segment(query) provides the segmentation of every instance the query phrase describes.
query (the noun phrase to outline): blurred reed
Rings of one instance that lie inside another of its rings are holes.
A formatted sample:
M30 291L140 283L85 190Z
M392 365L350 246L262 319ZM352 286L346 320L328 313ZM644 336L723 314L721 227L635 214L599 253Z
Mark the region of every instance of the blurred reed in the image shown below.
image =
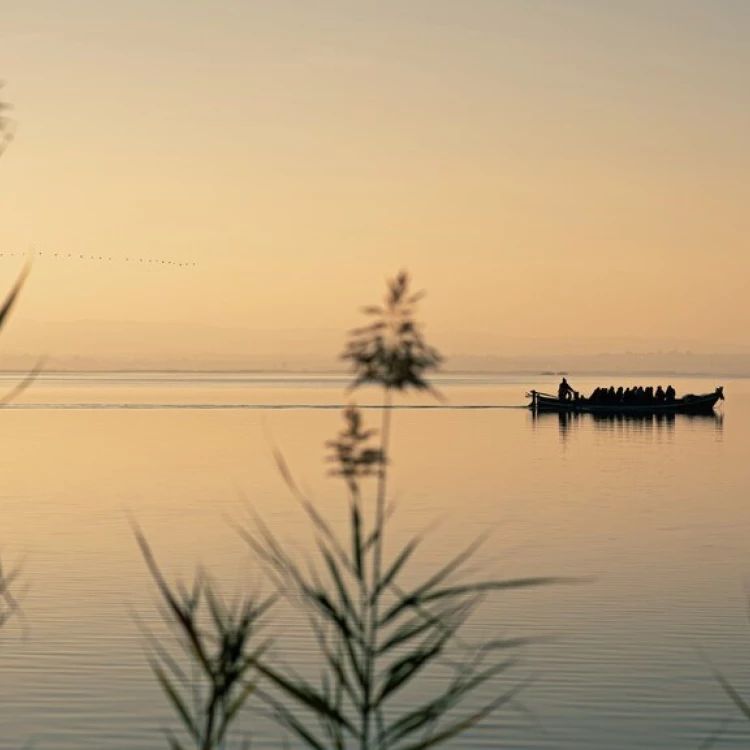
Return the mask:
M350 364L353 390L366 383L381 388L383 399L380 430L365 428L362 413L353 405L345 409L343 430L326 444L333 473L344 482L348 501L348 530L342 538L298 487L280 452L275 452L278 468L309 519L316 541L318 564L297 561L257 514L251 526L239 529L277 587L308 622L322 658L317 679L307 679L275 662L270 651L254 665L265 680L259 693L280 725L306 747L318 750L424 750L444 743L471 728L501 706L515 699L521 684L492 691L493 697L462 711L465 699L510 669L516 661L508 652L532 639L521 638L470 643L459 636L461 627L489 593L545 585L564 580L550 577L457 582L482 542L481 538L417 585L402 586L403 575L424 537L416 535L386 560L384 543L391 512L386 509L393 393L410 390L425 391L439 398L427 375L437 370L443 358L428 344L414 314L422 293L411 293L409 277L404 271L389 281L383 305L364 307L370 323L352 331L341 358ZM418 683L421 703L405 708L399 699L408 687ZM429 671L440 670L443 686L434 692L435 680L421 680Z

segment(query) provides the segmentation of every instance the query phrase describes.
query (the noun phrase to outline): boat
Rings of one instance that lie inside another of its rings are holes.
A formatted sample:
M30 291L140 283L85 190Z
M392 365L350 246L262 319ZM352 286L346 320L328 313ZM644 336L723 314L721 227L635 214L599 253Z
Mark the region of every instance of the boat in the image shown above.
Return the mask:
M580 397L569 399L560 399L554 395L532 390L526 394L532 400L528 407L537 412L586 413L607 415L612 414L641 415L652 414L712 414L718 401L724 400L723 386L719 386L711 393L695 395L691 394L670 401L631 403L615 402L603 403Z

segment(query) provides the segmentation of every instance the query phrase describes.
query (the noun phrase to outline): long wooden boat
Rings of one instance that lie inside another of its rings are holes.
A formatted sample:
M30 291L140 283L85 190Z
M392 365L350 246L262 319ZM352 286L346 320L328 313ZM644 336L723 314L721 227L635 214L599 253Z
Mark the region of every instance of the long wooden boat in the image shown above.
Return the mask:
M691 394L671 401L640 403L608 403L594 402L586 398L570 399L562 400L551 394L547 394L532 390L526 396L531 398L530 409L540 412L561 412L607 414L708 414L712 413L717 402L724 399L723 387L719 386L711 393L696 395Z

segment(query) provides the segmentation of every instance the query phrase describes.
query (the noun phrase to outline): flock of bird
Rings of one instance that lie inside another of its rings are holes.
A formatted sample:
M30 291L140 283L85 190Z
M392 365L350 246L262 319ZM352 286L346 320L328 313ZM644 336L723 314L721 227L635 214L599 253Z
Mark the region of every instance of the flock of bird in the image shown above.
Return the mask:
M180 267L192 267L196 266L196 262L191 262L161 259L156 258L128 257L121 258L110 256L100 256L71 253L45 253L37 251L31 254L38 258L49 257L66 260L77 260L111 262L115 262L119 261L146 264L175 266ZM4 253L0 252L0 258L9 257L29 257L30 253Z

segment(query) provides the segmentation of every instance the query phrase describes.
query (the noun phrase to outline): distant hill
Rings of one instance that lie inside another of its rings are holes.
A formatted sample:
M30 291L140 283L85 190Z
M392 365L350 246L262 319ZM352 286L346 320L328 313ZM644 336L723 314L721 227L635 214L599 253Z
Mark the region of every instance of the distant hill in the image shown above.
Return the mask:
M338 358L347 331L343 330L252 330L199 325L146 322L59 321L45 322L17 318L0 334L0 370L23 370L31 366L42 354L47 356L47 369L74 370L207 370L342 371L344 365ZM446 354L446 371L517 373L565 372L578 373L661 373L725 375L730 376L750 375L750 346L727 343L631 338L604 339L584 338L552 339L524 339L461 331L429 332L431 340Z

